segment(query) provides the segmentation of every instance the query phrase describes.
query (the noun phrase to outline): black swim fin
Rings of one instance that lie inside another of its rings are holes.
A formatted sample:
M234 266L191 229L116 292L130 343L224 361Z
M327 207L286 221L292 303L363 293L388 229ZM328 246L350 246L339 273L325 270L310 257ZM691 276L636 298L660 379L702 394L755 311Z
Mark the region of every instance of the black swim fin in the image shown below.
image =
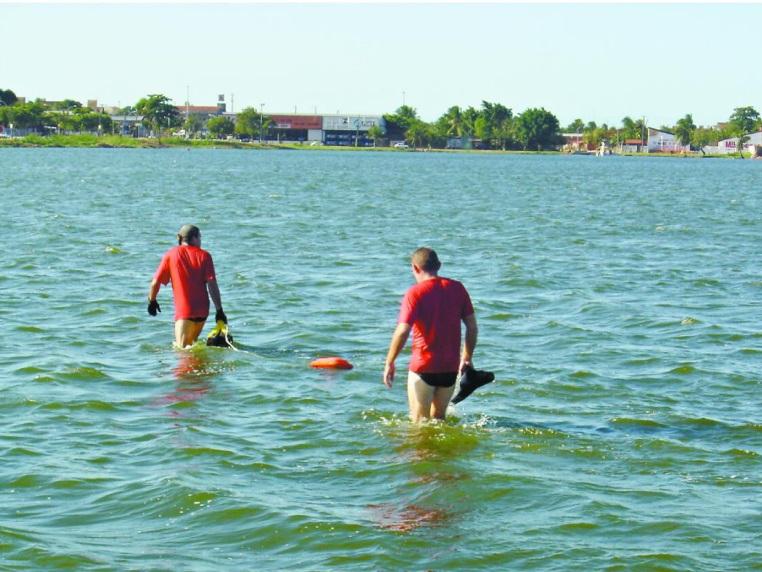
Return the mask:
M227 324L226 324L221 320L217 321L216 325L210 332L207 338L207 346L226 347L233 347L232 344L233 339L229 332Z
M493 372L477 370L470 366L468 366L461 377L459 392L452 398L451 403L456 404L464 400L478 388L494 381L495 377Z

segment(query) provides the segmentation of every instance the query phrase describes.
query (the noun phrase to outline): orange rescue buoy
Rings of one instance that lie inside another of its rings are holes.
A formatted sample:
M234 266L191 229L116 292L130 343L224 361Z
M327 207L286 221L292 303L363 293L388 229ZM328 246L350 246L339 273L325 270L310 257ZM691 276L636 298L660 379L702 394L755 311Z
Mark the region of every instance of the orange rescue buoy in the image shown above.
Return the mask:
M353 368L353 365L348 361L340 357L323 357L312 361L309 366L313 368L334 369L343 369L348 370Z

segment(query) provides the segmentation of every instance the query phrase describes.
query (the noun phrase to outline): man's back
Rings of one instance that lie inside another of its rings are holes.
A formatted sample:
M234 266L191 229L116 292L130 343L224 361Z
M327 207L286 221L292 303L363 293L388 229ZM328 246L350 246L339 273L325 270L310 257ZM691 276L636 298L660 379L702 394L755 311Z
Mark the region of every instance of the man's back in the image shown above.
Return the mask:
M181 245L170 249L164 256L155 276L158 281L166 285L171 279L174 296L175 308L175 319L199 318L208 316L209 302L206 287L207 282L215 279L213 262L210 254L199 247L188 245Z
M458 281L442 277L434 277L410 287L402 302L398 323L408 323L412 327L413 339L413 353L410 364L410 370L421 373L450 372L457 371L460 362L461 320L474 313L470 298L464 286Z

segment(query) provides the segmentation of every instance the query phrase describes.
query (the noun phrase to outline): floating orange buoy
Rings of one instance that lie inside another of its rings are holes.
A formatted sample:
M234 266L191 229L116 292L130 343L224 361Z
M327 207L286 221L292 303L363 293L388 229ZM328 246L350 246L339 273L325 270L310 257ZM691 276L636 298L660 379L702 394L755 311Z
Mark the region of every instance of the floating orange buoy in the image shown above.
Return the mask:
M344 369L348 370L353 368L353 365L348 361L340 357L326 357L322 358L318 358L310 363L310 367L314 368L335 369Z

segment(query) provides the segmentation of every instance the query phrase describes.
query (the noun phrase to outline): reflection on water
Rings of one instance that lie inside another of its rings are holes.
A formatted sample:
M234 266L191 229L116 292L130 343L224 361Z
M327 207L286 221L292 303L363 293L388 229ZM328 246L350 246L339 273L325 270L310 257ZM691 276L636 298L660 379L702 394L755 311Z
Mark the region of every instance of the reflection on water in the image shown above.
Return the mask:
M449 523L462 514L452 502L457 488L473 476L463 468L462 459L480 443L479 433L470 427L458 425L456 421L449 420L444 422L434 422L421 425L406 423L400 441L395 448L407 463L410 479L396 490L400 497L400 502L369 505L374 521L383 529L404 533L412 532L422 527L435 527Z
M208 352L204 349L192 349L190 350L178 350L176 353L178 357L178 363L172 371L176 381L172 391L162 396L157 402L161 405L168 405L194 402L206 395L211 388L211 380L217 373L211 365L211 361ZM179 417L180 413L173 409L171 414Z
M369 507L373 513L373 519L383 529L404 533L409 533L423 526L432 527L444 524L451 520L451 514L446 510L435 508L428 508L413 504L398 507L390 503L378 505L370 505Z

